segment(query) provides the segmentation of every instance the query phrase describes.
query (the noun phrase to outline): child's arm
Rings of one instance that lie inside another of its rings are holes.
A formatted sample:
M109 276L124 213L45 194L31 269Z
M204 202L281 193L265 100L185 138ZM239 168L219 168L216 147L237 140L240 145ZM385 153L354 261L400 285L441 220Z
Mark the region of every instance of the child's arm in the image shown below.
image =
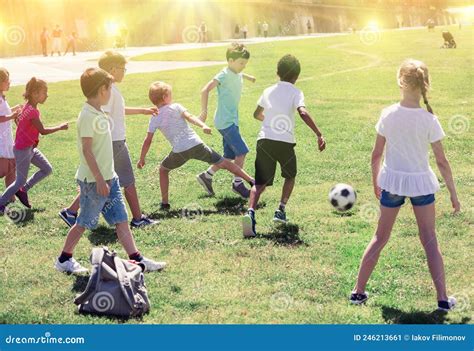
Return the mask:
M61 130L67 130L68 128L68 123L64 123L55 127L47 128L44 127L40 119L32 119L31 122L39 132L42 135L46 135L54 133Z
M372 181L375 195L377 199L380 199L381 194L381 190L377 183L377 179L380 171L380 167L383 154L386 141L385 137L377 133L376 141L372 153L371 159L372 177Z
M253 115L255 119L262 121L264 121L264 113L263 115L264 108L258 105Z
M202 121L198 118L190 114L189 112L185 111L184 111L182 115L188 122L201 128L205 134L212 134L212 129L209 127Z
M137 115L135 114L150 115L157 114L158 112L158 108L154 106L150 108L143 108L129 107L125 107L125 114L128 115Z
M318 139L318 147L320 151L324 150L326 146L326 143L322 135L322 134L316 125L314 121L305 107L302 106L297 109L300 116L308 127L310 127L312 130L316 135Z
M450 197L453 209L454 209L454 214L459 213L461 205L458 199L456 190L452 174L451 168L449 162L446 157L444 151L441 141L438 141L431 144L438 168L443 178L450 193Z
M219 82L215 78L207 83L201 91L201 112L199 116L199 119L204 122L205 122L207 118L208 106L209 93L215 88L218 86Z
M242 72L242 77L247 80L253 82L251 83L255 83L256 82L256 78L254 76L243 73Z
M96 181L96 185L97 193L102 196L105 197L109 195L110 189L108 185L101 174L96 160L94 155L92 151L93 138L88 137L81 138L83 154L86 160L87 164L93 175Z
M140 159L137 164L137 166L140 170L141 169L145 166L146 162L145 163L146 156L149 150L153 140L154 134L155 133L152 133L148 132L146 137L143 143L141 151Z
M6 122L10 120L15 120L17 119L19 115L19 111L15 112L12 113L12 114L4 116L0 116L0 123L2 123Z

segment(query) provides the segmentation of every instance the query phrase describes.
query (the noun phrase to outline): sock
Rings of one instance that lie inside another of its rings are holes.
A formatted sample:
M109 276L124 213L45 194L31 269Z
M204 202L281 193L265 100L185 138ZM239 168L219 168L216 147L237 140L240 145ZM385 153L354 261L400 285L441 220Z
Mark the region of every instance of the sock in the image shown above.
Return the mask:
M139 262L143 259L143 257L139 251L137 251L137 252L130 255L129 254L129 259Z
M253 217L255 217L255 212L254 208L249 208L247 212Z
M240 177L234 177L233 183L234 182L236 184L238 184L242 182L244 180Z
M212 170L212 166L210 167L209 167L205 173L206 178L211 179L212 177L215 173L216 172Z
M279 206L279 210L283 212L285 211L286 204L282 202L280 202Z
M60 263L63 263L69 260L73 256L72 253L67 253L63 251L59 257L58 259Z

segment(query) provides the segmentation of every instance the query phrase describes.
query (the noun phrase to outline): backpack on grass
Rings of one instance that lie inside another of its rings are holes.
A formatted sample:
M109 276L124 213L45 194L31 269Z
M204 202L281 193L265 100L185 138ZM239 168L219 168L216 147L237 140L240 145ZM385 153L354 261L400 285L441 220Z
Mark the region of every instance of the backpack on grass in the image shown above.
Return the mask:
M103 315L109 315L128 318L129 317L139 317L146 313L150 310L150 304L144 279L144 266L119 258L115 252L104 248L94 248L90 258L92 266L92 272L84 292L76 296L74 303L78 306L79 312Z

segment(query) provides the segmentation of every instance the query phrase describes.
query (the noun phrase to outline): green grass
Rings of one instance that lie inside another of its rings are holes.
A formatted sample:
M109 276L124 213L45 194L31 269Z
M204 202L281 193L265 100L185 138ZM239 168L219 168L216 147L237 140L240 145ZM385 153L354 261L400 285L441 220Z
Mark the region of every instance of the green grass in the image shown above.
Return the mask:
M245 83L240 108L242 133L251 148L246 167L253 174L258 123L251 116L261 91L276 81L276 61L289 51L299 58L303 68L298 87L304 91L307 105L327 139L327 151L317 152L315 140L308 128L298 120L296 131L299 171L296 188L288 206L288 214L293 225L285 229L276 227L270 222L279 198L282 182L280 178L264 195L257 215L259 238L243 241L239 219L246 203L236 199L230 189L231 176L221 171L215 178L216 198L205 197L193 176L208 166L195 160L171 174L170 196L174 211L169 217L158 211L159 197L158 164L171 149L162 136L158 137L149 156L145 170L135 170L143 210L162 220L157 228L134 231L139 248L148 256L168 261L169 266L165 272L145 275L153 310L140 321L130 319L130 323L472 323L473 285L473 217L472 128L456 135L450 127L451 116L460 115L470 122L473 112L473 28L453 31L459 48L455 50L440 50L441 34L422 31L386 32L374 46L363 45L357 35L351 36L252 45L247 73L257 76L257 84ZM376 222L371 214L377 203L372 193L369 161L374 137L374 126L383 107L397 101L399 92L395 80L396 70L402 59L413 56L428 63L433 80L432 105L448 135L444 142L464 211L458 216L452 217L448 193L444 184L437 196L437 231L445 262L449 292L461 299L460 309L446 316L431 313L435 306L435 293L411 208L407 205L402 209L391 238L368 285L371 297L366 306L356 307L348 305L347 297L354 284L360 258L375 229ZM14 224L0 217L0 323L116 323L113 319L78 315L71 300L85 285L85 280L57 273L51 266L63 244L67 229L57 215L58 210L69 203L76 194L74 176L78 161L75 126L72 122L70 130L42 138L40 148L53 164L53 175L33 189L30 195L35 209L24 223ZM160 79L174 85L174 99L196 114L200 109L199 90L221 69L217 67L128 75L120 87L128 106L148 105L147 90L150 82ZM41 108L45 125L51 125L67 120L74 121L84 101L77 81L50 84L49 99ZM351 183L358 190L358 205L346 215L333 212L326 198L330 187L337 182ZM86 264L93 246L106 245L125 255L110 229L102 226L98 232L86 233L77 247L74 257ZM135 163L147 129L148 117L131 115L127 120L127 140ZM222 59L224 48L214 48L159 55L191 60ZM181 217L181 208L199 207L204 214L193 221ZM218 150L222 149L219 135L202 136L205 142ZM23 87L15 87L7 94L11 103L19 103ZM214 110L216 98L212 94L209 110Z

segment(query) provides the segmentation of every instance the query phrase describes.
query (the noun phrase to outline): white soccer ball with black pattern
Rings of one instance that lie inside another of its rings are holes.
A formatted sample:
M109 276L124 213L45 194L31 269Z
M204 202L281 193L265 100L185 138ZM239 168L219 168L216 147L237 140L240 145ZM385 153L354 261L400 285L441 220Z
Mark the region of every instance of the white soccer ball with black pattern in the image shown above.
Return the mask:
M353 187L347 184L339 183L332 188L329 193L329 201L334 208L339 211L346 211L351 209L354 205L357 199L357 195Z

